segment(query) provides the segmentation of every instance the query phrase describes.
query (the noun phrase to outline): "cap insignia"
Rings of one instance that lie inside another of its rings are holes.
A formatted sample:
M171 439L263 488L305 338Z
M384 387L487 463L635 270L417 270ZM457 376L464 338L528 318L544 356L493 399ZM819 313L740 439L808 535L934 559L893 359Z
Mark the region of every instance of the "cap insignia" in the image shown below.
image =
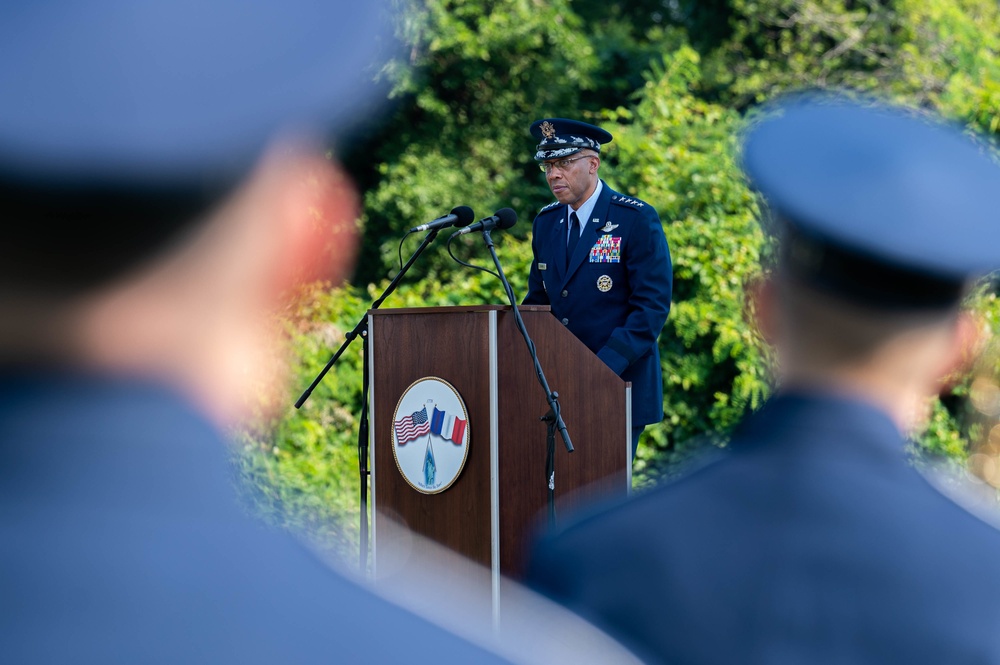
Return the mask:
M545 121L540 125L540 129L544 137L550 139L556 136L556 132L555 127L550 121Z

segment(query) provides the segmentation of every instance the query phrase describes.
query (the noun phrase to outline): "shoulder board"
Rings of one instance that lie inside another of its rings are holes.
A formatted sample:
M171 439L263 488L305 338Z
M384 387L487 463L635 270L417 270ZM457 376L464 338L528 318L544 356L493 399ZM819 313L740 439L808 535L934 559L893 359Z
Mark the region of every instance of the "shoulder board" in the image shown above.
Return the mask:
M560 201L555 201L545 206L539 210L539 213L544 212L560 205Z
M625 196L616 194L611 196L611 201L618 204L639 209L643 208L648 205L648 204L643 201Z

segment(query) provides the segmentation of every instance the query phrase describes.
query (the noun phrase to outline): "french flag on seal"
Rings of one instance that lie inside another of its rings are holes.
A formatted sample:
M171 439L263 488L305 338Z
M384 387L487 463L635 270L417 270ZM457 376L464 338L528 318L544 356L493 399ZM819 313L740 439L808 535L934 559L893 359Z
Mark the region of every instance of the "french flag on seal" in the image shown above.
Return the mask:
M467 421L445 412L435 407L433 413L431 420L430 431L443 439L449 440L458 445L462 444L466 428Z

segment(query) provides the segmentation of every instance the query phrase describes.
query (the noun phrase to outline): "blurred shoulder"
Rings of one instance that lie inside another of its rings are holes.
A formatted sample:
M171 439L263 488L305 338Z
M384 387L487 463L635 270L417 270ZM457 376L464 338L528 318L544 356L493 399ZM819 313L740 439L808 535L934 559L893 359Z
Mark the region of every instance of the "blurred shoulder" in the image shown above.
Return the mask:
M557 529L547 534L545 540L561 539L578 533L590 538L595 531L607 534L619 530L624 534L633 533L633 523L637 520L644 523L652 515L661 514L665 506L690 501L692 497L702 492L713 492L713 478L718 479L718 472L723 471L732 457L730 450L707 444L703 449L671 474L670 478L662 480L649 489L639 491L627 497L594 503L578 511Z

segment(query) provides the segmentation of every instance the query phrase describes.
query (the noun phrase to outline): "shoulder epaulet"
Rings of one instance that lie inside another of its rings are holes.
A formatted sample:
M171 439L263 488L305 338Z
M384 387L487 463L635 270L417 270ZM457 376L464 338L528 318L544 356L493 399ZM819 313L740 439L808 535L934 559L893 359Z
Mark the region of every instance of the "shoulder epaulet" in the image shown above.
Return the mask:
M560 205L560 201L555 201L545 206L539 210L539 213L544 212Z
M611 201L620 205L624 205L638 209L644 208L648 204L643 201L625 196L616 194L611 196Z

